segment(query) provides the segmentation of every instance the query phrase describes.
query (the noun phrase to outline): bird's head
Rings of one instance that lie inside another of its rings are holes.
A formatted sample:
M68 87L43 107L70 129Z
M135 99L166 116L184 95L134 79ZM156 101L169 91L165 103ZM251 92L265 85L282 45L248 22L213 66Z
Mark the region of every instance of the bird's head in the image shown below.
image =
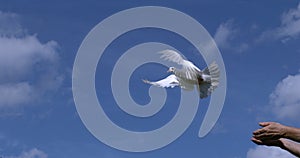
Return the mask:
M174 73L175 71L175 67L170 67L167 72L171 72Z

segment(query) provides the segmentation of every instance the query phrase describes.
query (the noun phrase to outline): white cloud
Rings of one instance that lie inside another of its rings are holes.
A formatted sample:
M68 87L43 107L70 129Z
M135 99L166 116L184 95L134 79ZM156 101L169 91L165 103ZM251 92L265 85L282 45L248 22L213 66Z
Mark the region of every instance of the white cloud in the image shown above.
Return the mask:
M249 45L245 43L235 42L238 44L233 44L239 33L238 29L234 27L234 23L233 20L229 20L224 23L221 24L218 28L214 36L214 39L217 44L219 48L223 49L227 49L231 51L240 52L242 52L248 49Z
M226 48L230 47L229 41L233 39L232 38L236 32L233 28L233 22L232 20L228 20L227 22L221 24L218 28L214 36L214 39L218 46L221 47Z
M247 158L295 158L295 156L294 156L285 150L281 149L278 147L274 147L260 146L256 146L254 149L252 148L248 150L247 154Z
M16 158L46 158L48 157L47 154L46 154L42 151L35 148L33 149L29 150L31 151L24 152L19 156Z
M47 154L42 151L35 148L31 149L32 150L22 152L19 156L3 156L3 158L46 158L48 157Z
M9 80L26 76L29 72L33 70L34 66L38 66L35 64L40 64L43 62L49 62L53 63L57 60L58 56L57 51L56 53L57 46L56 42L53 41L43 44L38 40L36 36L27 35L27 36L19 38L13 37L0 37L0 83L4 80Z
M21 26L19 22L19 16L17 14L13 13L7 13L0 11L0 34L1 36L5 35L9 36L13 34L16 35L16 34L19 35L24 33L25 31Z
M59 71L59 62L58 45L55 41L51 41L44 43L40 41L36 35L27 35L19 22L19 15L12 13L4 13L0 11L0 107L10 107L20 105L25 105L40 97L42 97L45 92L57 90L61 85L63 80L63 76Z
M282 81L278 83L274 91L271 93L270 98L270 102L274 113L278 118L283 119L289 118L290 119L298 119L300 108L300 74L298 74L294 76L290 75L282 80Z
M1 84L0 87L0 107L14 105L18 105L24 103L28 103L33 96L34 90L32 86L31 86L26 82L20 82L22 83L8 84Z
M287 36L292 37L299 36L300 34L300 3L299 3L297 8L295 9L291 9L287 12L283 13L282 17L281 18L281 25L278 36L281 37Z
M281 24L279 27L263 32L259 39L258 40L259 42L269 40L279 39L284 43L291 39L292 38L298 38L300 35L300 3L299 3L297 8L293 9L288 10L290 11L284 12L281 16Z

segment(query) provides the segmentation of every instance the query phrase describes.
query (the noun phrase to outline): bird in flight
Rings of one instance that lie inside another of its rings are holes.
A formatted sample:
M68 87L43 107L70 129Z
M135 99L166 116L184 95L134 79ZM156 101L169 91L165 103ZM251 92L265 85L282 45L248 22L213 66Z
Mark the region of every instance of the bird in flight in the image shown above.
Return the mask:
M201 70L197 67L191 62L185 59L177 52L173 50L164 50L158 53L162 54L161 55L161 58L168 61L174 62L182 66L182 68L178 69L174 67L170 67L168 71L168 72L173 73L172 74L165 78L161 80L157 81L153 81L143 80L145 83L160 87L166 88L170 87L173 88L177 86L178 86L185 90L193 90L195 85L196 85L197 88L201 99L204 98L208 97L217 87L219 83L220 71L218 65L214 62L213 62L206 68L202 70Z

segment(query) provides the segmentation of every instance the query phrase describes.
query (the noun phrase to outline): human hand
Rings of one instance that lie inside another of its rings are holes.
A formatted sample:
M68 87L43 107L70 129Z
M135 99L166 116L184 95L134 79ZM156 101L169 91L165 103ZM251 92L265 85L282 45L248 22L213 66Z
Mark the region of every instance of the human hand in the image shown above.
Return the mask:
M263 128L257 130L253 132L253 138L255 138L255 140L265 141L268 140L274 140L285 137L286 131L286 126L280 124L275 122L262 122L258 124Z
M253 142L259 145L276 146L281 148L287 151L300 158L300 143L296 143L300 141L300 129L298 128L291 127L285 126L275 122L262 122L258 124L263 128L261 128L253 132L253 136L251 139Z
M284 147L283 142L284 141L283 138L277 139L270 139L264 140L256 139L254 136L253 138L252 136L251 141L258 145L274 146L275 146L283 148Z

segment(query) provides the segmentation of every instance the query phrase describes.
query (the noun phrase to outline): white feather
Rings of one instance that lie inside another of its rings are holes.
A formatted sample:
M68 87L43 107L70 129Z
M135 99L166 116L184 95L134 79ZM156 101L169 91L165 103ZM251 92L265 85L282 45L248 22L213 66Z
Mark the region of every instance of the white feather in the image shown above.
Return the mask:
M165 50L158 53L162 54L161 58L165 60L174 62L182 66L182 69L178 70L174 69L173 74L161 80L153 82L146 80L142 80L146 83L160 87L168 88L169 87L174 88L175 86L179 86L183 89L188 90L192 90L194 89L194 85L196 85L200 95L200 98L205 98L209 96L217 87L219 83L220 71L217 64L214 62L212 63L206 68L202 71L198 68L191 62L187 60L184 59L180 54L175 51L171 50Z
M179 81L178 81L176 76L175 75L171 75L161 80L152 82L153 81L144 80L142 80L146 83L160 87L167 88L169 87L174 88L175 86L179 86Z
M179 53L173 50L165 50L158 53L162 54L161 57L161 58L165 60L174 62L182 66L182 68L181 70L177 70L177 75L184 78L194 80L196 80L198 76L201 71L200 69L196 67L193 63L189 61L184 59Z
M161 80L157 81L154 81L142 80L146 83L156 86L166 88L170 88L168 87L174 88L176 86L180 86L182 89L187 90L192 90L194 89L194 85L183 80L177 77L173 74Z

